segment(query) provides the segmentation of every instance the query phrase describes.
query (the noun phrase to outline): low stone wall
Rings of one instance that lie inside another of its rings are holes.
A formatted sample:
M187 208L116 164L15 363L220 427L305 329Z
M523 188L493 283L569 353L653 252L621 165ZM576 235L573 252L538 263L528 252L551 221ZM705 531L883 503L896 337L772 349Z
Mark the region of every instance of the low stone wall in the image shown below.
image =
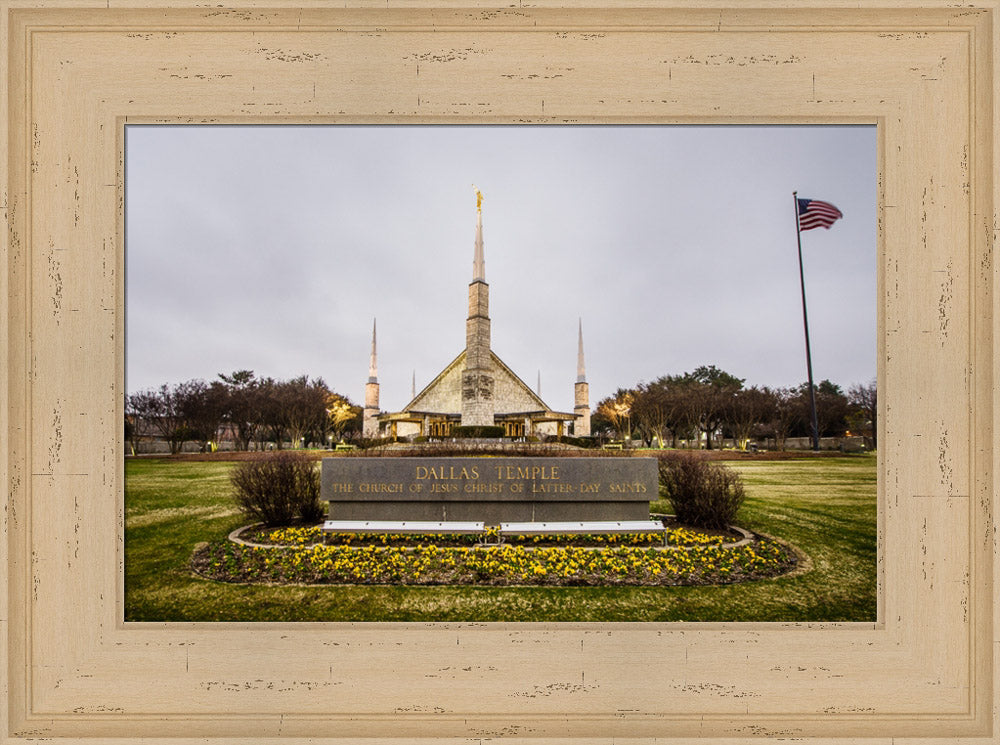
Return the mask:
M851 436L847 437L822 437L819 441L819 450L837 450L843 452L864 452L866 448L865 438L861 436ZM791 450L812 450L812 439L808 437L790 437L785 439L785 448Z
M329 518L339 520L457 521L484 521L489 525L514 521L536 522L555 521L610 521L647 519L650 501L658 498L658 478L656 458L600 458L462 457L440 458L405 457L325 458L322 464L321 499L329 502Z

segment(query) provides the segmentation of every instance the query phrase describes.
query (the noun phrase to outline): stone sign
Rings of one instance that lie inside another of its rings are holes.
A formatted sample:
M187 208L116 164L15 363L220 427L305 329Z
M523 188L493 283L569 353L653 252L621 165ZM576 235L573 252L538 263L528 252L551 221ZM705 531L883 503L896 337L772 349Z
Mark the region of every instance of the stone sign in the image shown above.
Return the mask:
M658 474L656 458L578 457L495 457L486 458L464 457L436 458L414 457L347 457L322 460L321 500L328 501L330 520L480 521L495 525L501 522L588 521L616 521L648 518L650 501L658 498Z

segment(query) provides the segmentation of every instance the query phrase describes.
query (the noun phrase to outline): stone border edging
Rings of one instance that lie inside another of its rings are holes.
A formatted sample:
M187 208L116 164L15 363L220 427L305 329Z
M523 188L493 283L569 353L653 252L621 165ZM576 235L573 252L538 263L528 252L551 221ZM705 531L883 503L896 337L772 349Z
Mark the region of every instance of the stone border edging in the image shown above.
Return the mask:
M723 542L719 547L730 549L747 545L753 541L754 533L735 525L727 525L728 529L739 533L743 536L739 541L732 543ZM674 518L676 521L676 516L663 513L651 513L651 517L664 518ZM666 547L675 549L690 550L697 546L676 546L674 547Z
M721 544L721 548L735 548L747 545L753 541L754 534L747 530L735 525L730 525L726 527L739 533L744 537L736 543L725 543ZM692 547L683 547L687 549Z
M762 533L757 534L762 538L773 541L782 545L789 549L796 556L796 564L795 568L785 573L776 576L772 579L785 579L800 576L812 571L815 568L811 557L796 545L786 540L777 538L768 534Z
M229 541L244 546L262 548L302 548L302 546L281 546L273 544L261 544L245 540L239 537L239 534L250 529L258 527L264 527L266 524L258 522L239 527L230 532L227 537Z

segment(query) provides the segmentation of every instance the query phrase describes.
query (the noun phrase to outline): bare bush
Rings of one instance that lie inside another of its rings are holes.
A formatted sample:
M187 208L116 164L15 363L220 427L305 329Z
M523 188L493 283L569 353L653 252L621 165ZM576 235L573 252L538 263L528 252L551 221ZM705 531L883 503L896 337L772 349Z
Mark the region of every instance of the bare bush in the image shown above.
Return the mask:
M724 529L735 521L736 515L745 497L745 492L740 475L726 467L691 454L671 454L659 457L659 480L665 494L672 506L679 522L690 526L713 529Z
M240 510L249 516L270 526L287 525L299 517L306 522L317 522L324 516L320 498L320 476L314 460L300 453L279 451L271 453L260 453L234 466L230 479L234 489L234 498Z

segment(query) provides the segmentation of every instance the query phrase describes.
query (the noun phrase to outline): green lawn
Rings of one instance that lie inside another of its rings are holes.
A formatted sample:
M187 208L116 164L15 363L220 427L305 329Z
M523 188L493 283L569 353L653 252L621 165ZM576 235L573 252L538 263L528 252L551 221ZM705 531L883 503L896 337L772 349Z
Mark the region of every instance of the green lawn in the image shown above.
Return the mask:
M238 513L229 497L229 462L140 459L126 460L125 621L849 621L874 622L876 613L876 470L874 455L833 458L734 462L727 464L743 473L748 495L738 521L741 526L791 542L811 559L812 570L792 576L737 585L701 587L473 587L245 586L210 582L192 574L187 565L196 544L217 539L249 521ZM670 512L668 503L655 501L653 511Z

